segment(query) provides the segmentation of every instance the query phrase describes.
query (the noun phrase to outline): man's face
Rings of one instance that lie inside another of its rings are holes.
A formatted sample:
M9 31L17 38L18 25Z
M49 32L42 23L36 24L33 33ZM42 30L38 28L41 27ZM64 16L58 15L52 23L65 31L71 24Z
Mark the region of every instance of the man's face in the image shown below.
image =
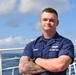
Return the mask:
M55 13L53 13L43 12L41 16L41 18L40 23L44 31L56 31L56 26L57 26L59 22L57 17Z

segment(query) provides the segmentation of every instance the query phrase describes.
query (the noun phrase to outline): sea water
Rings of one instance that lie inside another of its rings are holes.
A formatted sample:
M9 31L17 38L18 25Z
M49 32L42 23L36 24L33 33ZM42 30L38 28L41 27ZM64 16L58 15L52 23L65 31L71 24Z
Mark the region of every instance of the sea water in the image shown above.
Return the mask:
M3 69L6 68L11 67L18 66L19 62L19 59L15 60L11 60L7 61L9 60L3 61L2 62L2 67ZM2 55L2 59L12 58L16 57L14 58L18 57L21 57L21 53L5 53L3 54ZM12 70L4 70L2 71L2 75L12 75ZM14 75L21 75L18 70L18 68L14 69Z

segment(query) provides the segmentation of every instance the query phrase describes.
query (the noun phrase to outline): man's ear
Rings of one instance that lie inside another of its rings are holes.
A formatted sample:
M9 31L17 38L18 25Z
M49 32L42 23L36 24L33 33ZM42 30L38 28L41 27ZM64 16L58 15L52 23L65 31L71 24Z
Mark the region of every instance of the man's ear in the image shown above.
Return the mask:
M41 26L42 22L40 19L40 24Z
M40 19L40 23L41 25L41 21Z
M59 20L57 20L57 27L59 24Z

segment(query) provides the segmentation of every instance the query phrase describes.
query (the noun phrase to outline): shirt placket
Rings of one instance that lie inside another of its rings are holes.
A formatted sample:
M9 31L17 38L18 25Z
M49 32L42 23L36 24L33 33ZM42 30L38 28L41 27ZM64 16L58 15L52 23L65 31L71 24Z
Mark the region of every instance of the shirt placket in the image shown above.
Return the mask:
M47 59L49 58L49 52L50 46L52 46L55 42L54 38L53 40L52 38L45 46L43 52L43 57Z

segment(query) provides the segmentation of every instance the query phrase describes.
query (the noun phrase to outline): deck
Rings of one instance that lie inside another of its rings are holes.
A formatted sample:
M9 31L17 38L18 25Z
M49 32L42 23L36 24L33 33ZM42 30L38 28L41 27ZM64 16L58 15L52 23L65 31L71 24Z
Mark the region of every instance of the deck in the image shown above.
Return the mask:
M14 72L17 67L18 69L18 66L11 67L3 68L2 67L2 61L17 60L21 59L19 58L21 57L16 57L12 58L2 59L2 56L1 56L3 52L15 51L13 52L18 51L20 51L24 49L25 48L9 48L7 49L0 49L0 75L2 75L2 71L7 70L12 70L12 71L11 75L15 75ZM76 59L75 57L73 64L69 65L67 72L67 75L76 75ZM76 46L75 44L74 46ZM23 73L22 75L24 75Z

